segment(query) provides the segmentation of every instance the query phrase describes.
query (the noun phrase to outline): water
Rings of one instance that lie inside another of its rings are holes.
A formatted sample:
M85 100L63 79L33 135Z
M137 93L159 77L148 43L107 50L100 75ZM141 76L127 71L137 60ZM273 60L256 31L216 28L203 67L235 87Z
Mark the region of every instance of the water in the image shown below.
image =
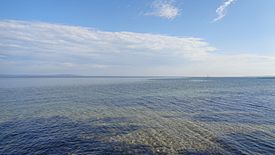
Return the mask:
M269 78L264 79L258 78L163 78L156 79L147 78L0 78L0 154L275 154L275 79Z

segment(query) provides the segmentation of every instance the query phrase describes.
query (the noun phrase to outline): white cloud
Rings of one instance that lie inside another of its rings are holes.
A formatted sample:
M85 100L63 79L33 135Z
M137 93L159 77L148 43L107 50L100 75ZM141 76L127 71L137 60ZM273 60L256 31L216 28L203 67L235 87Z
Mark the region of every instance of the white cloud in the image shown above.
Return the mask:
M173 1L171 0L155 0L152 4L152 6L151 6L153 10L151 10L153 11L145 14L146 15L155 16L168 19L173 19L177 16L180 15L180 9L176 7Z
M237 0L225 0L223 4L221 5L216 9L217 17L213 20L214 22L220 20L225 17L226 13L226 9L234 2Z
M156 34L125 32L111 32L95 30L87 27L71 26L39 22L13 21L7 21L0 21L0 73L16 74L20 73L43 74L56 74L62 73L92 75L187 75L191 76L220 75L275 75L275 71L271 68L275 65L275 57L258 55L245 54L226 55L217 53L215 48L201 38L172 36Z
M111 66L141 66L150 65L155 66L160 64L164 65L174 63L173 58L181 58L181 61L185 59L192 60L198 60L203 58L210 52L214 51L216 49L200 38L171 36L156 34L125 32L110 32L95 30L87 27L71 26L38 22L17 21L7 20L5 21L0 21L0 54L4 57L0 57L0 61L10 65L7 61L12 62L15 64L19 62L29 66L25 68L32 68L31 65L38 67L47 65L48 66L60 66L66 68L72 68L81 65L88 69L101 68L105 69ZM2 70L8 70L8 65L0 68Z
M144 33L122 32L113 32L99 31L84 27L71 26L38 22L10 21L1 21L0 23L1 55L11 55L20 56L29 55L41 58L48 57L55 57L59 55L66 56L72 55L79 56L95 57L99 55L129 55L133 54L146 55L158 54L159 55L174 55L192 58L193 59L198 59L202 56L206 55L207 53L216 50L200 38L168 36L164 35Z

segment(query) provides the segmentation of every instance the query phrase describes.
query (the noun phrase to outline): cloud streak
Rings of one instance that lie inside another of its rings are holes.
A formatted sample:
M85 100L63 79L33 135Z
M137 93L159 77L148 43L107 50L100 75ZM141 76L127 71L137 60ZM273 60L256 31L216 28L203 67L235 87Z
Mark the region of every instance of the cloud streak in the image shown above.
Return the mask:
M151 8L154 9L151 12L144 14L150 16L155 16L167 19L173 19L177 17L179 14L180 16L180 9L176 7L176 6L172 0L155 0L152 4Z
M211 52L216 49L200 38L187 37L169 36L165 35L144 33L124 32L111 32L95 30L87 27L72 26L39 22L16 21L8 20L5 21L0 21L0 61L4 63L0 69L2 72L7 71L9 65L14 67L16 63L19 65L25 64L27 68L33 68L45 66L56 66L53 68L75 68L75 66L82 66L88 70L96 68L120 67L131 66L137 66L141 67L148 66L167 65L177 63L172 59L177 58L182 58L178 61L189 60L200 60Z
M90 28L74 26L36 22L12 21L0 21L1 49L1 54L6 55L20 54L22 55L26 54L57 55L55 54L90 56L117 54L130 54L149 55L153 54L166 55L174 55L192 58L193 59L198 59L202 56L206 55L207 53L215 50L215 48L211 46L201 38L185 37L171 36L156 34L143 33L125 32L111 32L95 30Z
M215 22L220 20L224 18L225 17L227 8L237 0L225 0L223 4L219 6L216 10L217 16L213 21Z
M126 32L110 32L97 30L85 27L38 22L18 21L6 20L0 22L0 73L5 74L60 74L64 73L90 75L176 75L197 76L214 75L212 76L259 75L275 75L272 66L275 66L275 57L246 54L238 54L232 55L218 54L217 49L204 40L200 38L176 36L170 36L158 34Z

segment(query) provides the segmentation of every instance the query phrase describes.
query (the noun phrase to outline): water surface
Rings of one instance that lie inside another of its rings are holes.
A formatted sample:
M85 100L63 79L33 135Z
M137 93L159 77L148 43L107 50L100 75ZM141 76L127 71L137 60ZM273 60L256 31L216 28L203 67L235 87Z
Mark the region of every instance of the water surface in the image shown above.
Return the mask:
M275 79L266 78L0 78L0 154L258 154L275 154Z

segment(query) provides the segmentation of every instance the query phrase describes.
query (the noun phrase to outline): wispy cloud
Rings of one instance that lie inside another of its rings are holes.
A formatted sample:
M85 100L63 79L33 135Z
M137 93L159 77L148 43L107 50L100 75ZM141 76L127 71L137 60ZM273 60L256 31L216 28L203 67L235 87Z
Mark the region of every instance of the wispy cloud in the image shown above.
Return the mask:
M145 14L145 15L161 17L162 18L169 19L173 19L179 15L180 15L180 10L175 4L173 0L155 0L151 5L152 11L150 12Z
M0 73L14 74L25 73L37 74L52 73L66 73L90 75L181 75L198 76L213 75L217 76L221 75L225 76L244 75L274 75L275 57L258 55L244 54L227 55L218 53L215 48L201 38L172 36L157 34L126 32L110 32L91 29L86 27L72 26L39 22L17 21L0 21Z
M122 32L114 32L100 31L85 27L72 26L39 22L15 21L7 20L9 21L0 21L0 55L4 55L6 57L0 57L0 61L4 62L22 62L29 65L39 67L46 66L59 66L65 68L72 68L75 66L83 65L88 71L89 65L91 70L96 67L100 66L105 69L109 66L148 66L165 65L175 63L173 59L174 58L182 57L181 61L184 59L193 60L197 60L201 59L210 52L216 50L201 38L170 36L165 35L144 33Z
M237 0L225 0L223 4L219 6L216 10L217 16L213 21L215 22L219 20L220 20L225 17L227 8L233 3Z
M115 54L135 54L148 55L153 54L166 55L174 55L192 58L193 59L197 59L209 52L216 50L201 38L188 37L170 36L157 34L126 32L111 32L95 30L85 27L72 26L39 22L11 21L0 21L1 51L2 55L23 54L30 52L35 55L39 54L42 55L54 55L58 54L91 56Z

